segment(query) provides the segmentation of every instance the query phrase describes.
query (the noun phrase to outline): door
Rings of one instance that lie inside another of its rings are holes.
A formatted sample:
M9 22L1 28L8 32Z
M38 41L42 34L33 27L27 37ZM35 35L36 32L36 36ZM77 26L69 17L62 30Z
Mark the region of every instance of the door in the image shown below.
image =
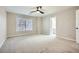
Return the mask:
M76 13L76 42L79 43L79 10L77 10Z

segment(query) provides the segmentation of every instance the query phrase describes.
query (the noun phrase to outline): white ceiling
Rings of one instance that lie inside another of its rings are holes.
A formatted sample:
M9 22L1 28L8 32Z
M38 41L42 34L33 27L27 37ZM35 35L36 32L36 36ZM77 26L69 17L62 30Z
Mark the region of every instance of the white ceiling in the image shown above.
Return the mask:
M42 7L42 11L46 12L44 13L46 14L34 13L30 13L30 11L35 11L37 9L33 6L7 6L5 7L7 11L7 12L11 12L15 13L28 15L31 16L40 16L38 17L45 16L51 14L56 13L65 9L67 9L71 7L72 6L44 6Z

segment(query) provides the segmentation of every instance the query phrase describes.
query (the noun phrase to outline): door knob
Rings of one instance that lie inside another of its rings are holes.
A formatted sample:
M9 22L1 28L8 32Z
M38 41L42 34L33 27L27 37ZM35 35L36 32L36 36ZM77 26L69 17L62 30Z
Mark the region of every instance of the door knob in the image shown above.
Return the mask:
M79 29L77 26L76 29Z

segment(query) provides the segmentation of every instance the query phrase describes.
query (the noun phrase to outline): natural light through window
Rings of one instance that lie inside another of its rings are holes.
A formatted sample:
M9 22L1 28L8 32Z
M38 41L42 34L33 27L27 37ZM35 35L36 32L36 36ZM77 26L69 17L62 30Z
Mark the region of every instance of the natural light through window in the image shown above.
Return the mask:
M50 20L50 35L56 35L56 17L54 16L55 17L51 17Z
M20 32L21 31L32 31L32 20L30 19L28 19L22 16L23 17L17 16L16 19L16 31Z

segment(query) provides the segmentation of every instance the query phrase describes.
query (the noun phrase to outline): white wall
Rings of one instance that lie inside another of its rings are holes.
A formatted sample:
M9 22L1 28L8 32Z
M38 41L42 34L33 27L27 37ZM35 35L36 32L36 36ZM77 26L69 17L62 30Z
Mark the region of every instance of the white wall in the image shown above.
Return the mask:
M57 24L57 36L60 37L64 38L75 41L76 39L76 32L75 28L76 24L76 8L77 7L68 9L56 14Z
M1 47L3 43L6 39L6 15L5 8L4 7L0 7L0 47Z
M43 25L42 26L43 30L42 28L42 34L46 34L49 35L50 33L50 16L45 16L47 17L43 17L42 22Z
M8 31L7 36L10 37L23 35L26 35L39 34L41 33L41 27L40 29L41 25L40 27L41 23L41 18L36 17L26 16L27 19L32 19L33 21L33 31L23 32L16 32L16 15L18 14L8 12L7 15L7 33ZM24 14L24 16L25 16L25 15Z
M48 16L46 16L42 18L42 34L46 34L49 35L53 34L52 27L52 23L51 25L52 21L52 17L56 18L54 17L56 16L50 15Z
M43 21L42 17L37 17L37 23L36 21L37 25L37 32L38 34L42 34L42 19Z

